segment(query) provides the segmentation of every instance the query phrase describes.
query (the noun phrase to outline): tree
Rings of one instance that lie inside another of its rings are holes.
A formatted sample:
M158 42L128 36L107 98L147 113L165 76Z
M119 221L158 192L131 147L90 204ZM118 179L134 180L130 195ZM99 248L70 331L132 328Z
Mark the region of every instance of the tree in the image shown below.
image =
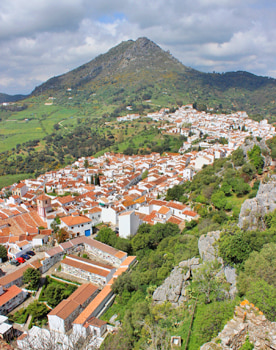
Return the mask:
M147 179L148 174L148 170L145 170L142 174L142 179L143 181L146 177Z
M103 243L110 245L114 247L116 243L117 238L116 234L111 228L107 227L102 227L99 231L97 235L96 240L97 240Z
M232 154L231 158L234 164L234 166L241 166L245 163L243 150L240 148L239 148L233 152L232 153Z
M62 228L58 231L57 236L57 241L58 243L62 243L66 241L68 238L69 240L69 232L64 228Z
M0 245L0 259L5 259L7 256L7 252L6 248L2 245Z
M245 295L248 299L259 307L261 311L263 311L269 320L274 321L276 320L276 249L276 243L271 243L264 245L260 252L253 251L244 265L244 271L241 272L238 278L238 290L241 295Z
M49 310L45 304L41 303L39 303L36 299L33 303L29 304L28 308L27 306L27 311L35 318L41 319L42 318L46 316L49 311Z
M58 284L52 284L48 285L44 293L48 303L51 307L54 307L58 305L64 298L64 294L66 290L65 286Z
M258 174L261 175L263 171L264 162L263 158L261 154L261 149L256 143L250 151L248 151L248 156L251 162L257 170Z
M41 275L40 271L32 268L28 268L23 274L23 282L28 285L28 288L32 290L38 289L37 288L39 284Z
M85 169L87 169L89 165L88 161L89 160L85 159L84 164Z
M237 228L232 230L232 232L226 232L222 234L219 243L219 254L223 259L227 263L233 266L234 265L243 263L247 259L249 255L252 250L248 243L247 236Z
M211 200L214 205L217 209L224 209L227 203L227 198L225 196L224 192L221 190L216 192L211 196Z
M200 295L204 295L206 305L214 299L216 300L219 296L222 297L223 293L222 286L222 282L218 276L219 268L220 270L220 265L217 260L212 261L208 261L198 268L193 274L193 285L196 292Z

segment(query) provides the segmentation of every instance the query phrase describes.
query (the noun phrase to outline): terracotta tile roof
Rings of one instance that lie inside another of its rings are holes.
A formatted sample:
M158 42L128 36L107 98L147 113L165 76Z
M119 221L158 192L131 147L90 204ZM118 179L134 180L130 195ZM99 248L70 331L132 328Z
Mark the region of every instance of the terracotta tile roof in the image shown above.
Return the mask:
M189 216L194 217L198 215L197 213L193 211L186 210L182 212L184 213L182 214Z
M90 303L83 311L74 321L73 324L79 324L83 325L92 315L96 310L101 303L113 293L110 285L106 285L102 290Z
M168 207L164 206L162 206L158 211L159 214L167 214L170 210Z
M14 281L23 276L23 274L27 269L31 267L29 264L19 268L18 268L13 272L9 274L4 276L5 277L0 278L0 285L4 286L9 284Z
M90 325L96 327L101 327L107 324L107 322L99 319L95 317L90 318L87 322L86 322L88 326Z
M71 241L67 241L69 242L65 242L58 245L63 249L66 250L72 247L73 247L73 245Z
M181 204L170 201L167 205L168 207L180 210L183 210L188 206Z
M169 203L165 201L152 199L153 200L150 200L149 204L153 205L164 206L165 206Z
M76 256L76 255L71 254L66 257L69 259L70 259L92 265L97 265L95 266L100 267L104 269L109 269L107 270L113 269L113 266L106 264L105 264L88 259Z
M35 199L37 200L43 201L46 200L51 199L51 197L50 197L45 194L42 194Z
M20 248L24 247L26 245L30 244L28 241L24 240L22 241L17 243L17 246Z
M133 210L129 211L127 211L120 214L119 216L121 217L122 216L126 216L131 214L132 212L133 214Z
M85 216L67 216L59 219L66 224L68 226L73 226L92 222L90 221L92 220Z
M119 267L116 271L113 276L115 277L113 278L116 278L120 276L120 275L128 270L128 267Z
M55 247L45 252L45 254L46 254L51 257L59 253L63 252L63 249L59 246L57 247Z
M10 287L3 293L5 294L0 295L0 306L1 306L7 303L7 302L15 297L23 291L18 287L15 285L14 285Z
M105 252L106 253L116 257L118 257L120 256L123 257L128 254L124 253L126 252L122 252L108 245L93 239L88 237L82 236L80 237L78 237L72 240L72 242L74 245L81 244L85 244L83 243L90 245L90 246ZM119 256L118 255L116 254L119 254Z
M136 256L129 256L121 263L120 267L126 267L126 266L128 267L132 265L136 260Z
M43 229L39 231L41 232L40 233L41 235L45 235L50 236L52 234L52 230L50 229Z
M95 207L89 210L88 211L89 214L98 213L98 212L102 212L102 209L98 207Z
M166 221L172 223L173 223L178 225L182 223L184 221L182 220L181 219L174 216L172 216Z
M153 224L153 220L156 215L157 211L153 210L150 214L145 216L143 219L143 221L149 223L149 224Z
M82 305L83 304L87 301L87 299L91 297L98 289L96 286L90 283L85 283L87 284L82 284L78 289L69 296L68 300L73 300L78 303Z
M30 267L33 267L35 269L39 269L41 266L42 268L42 264L41 263L38 259L30 263Z
M103 277L107 277L111 270L111 269L108 271L99 267L100 268L83 263L82 262L66 258L60 262L63 264L71 266L78 269L86 271L92 274L98 275Z
M64 320L65 320L81 305L73 300L65 299L67 300L62 300L55 308L48 313L48 316L54 316L54 315Z
M71 195L67 195L69 196L59 197L58 196L57 201L62 204L64 204L74 201L74 199Z
M127 256L127 253L126 253L122 251L118 251L115 255L117 258L121 259L126 256Z

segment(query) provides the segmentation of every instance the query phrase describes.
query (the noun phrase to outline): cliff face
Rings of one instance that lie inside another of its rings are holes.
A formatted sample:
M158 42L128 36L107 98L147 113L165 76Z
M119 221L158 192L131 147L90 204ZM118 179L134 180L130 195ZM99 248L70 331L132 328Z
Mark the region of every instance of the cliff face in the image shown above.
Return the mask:
M211 341L203 345L200 350L215 350L225 349L238 350L246 342L247 336L250 343L254 344L254 349L276 349L276 323L268 321L260 310L252 304L245 300L240 305L235 308L234 318L228 322L222 331Z
M239 227L250 230L261 229L265 229L264 222L264 216L268 213L274 211L276 208L276 203L275 199L276 197L276 179L272 179L269 183L265 184L261 183L256 197L252 199L247 199L242 205L239 217Z

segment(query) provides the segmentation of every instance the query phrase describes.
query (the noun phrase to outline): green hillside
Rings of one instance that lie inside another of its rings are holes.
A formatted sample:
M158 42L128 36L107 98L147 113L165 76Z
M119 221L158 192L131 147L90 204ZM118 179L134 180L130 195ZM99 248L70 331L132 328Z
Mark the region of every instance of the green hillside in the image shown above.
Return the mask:
M156 111L163 107L173 108L183 104L192 103L200 110L211 109L215 112L229 112L237 110L244 110L255 119L268 118L270 122L274 122L276 113L274 97L276 92L276 80L258 76L245 72L215 73L207 74L188 68L147 38L140 38L135 41L130 40L122 43L91 61L65 74L50 79L35 89L29 97L9 105L0 107L0 155L1 175L29 173L38 173L64 165L80 156L92 155L112 145L114 151L123 151L129 147L151 149L155 146L160 146L164 142L156 135L152 141L156 143L149 147L142 147L143 139L141 124L132 123L132 129L118 131L115 117L129 113L138 113L142 115ZM78 152L69 149L72 145L71 139L78 139ZM80 129L81 125L85 131L81 134ZM126 108L131 105L131 112ZM176 149L176 144L171 149Z

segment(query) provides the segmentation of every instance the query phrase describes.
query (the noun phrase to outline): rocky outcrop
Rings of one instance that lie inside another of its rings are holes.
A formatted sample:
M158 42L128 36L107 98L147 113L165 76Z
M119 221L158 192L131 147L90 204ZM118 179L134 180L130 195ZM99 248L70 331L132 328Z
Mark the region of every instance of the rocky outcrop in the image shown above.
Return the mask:
M180 262L172 271L170 275L165 280L162 285L157 288L153 294L153 300L158 303L161 303L167 301L171 302L174 306L178 306L187 299L186 287L189 285L194 271L201 266L199 257ZM220 231L213 231L199 237L198 245L200 256L203 262L209 262L217 259L221 264L221 268L217 275L224 275L226 280L229 284L229 288L228 295L233 299L237 292L236 285L236 273L235 269L229 266L225 266L221 257L218 256L218 247L217 242L220 236Z
M245 300L240 305L235 308L235 315L233 319L228 322L224 328L218 335L218 336L211 341L203 345L200 349L201 350L227 349L236 350L240 349L245 342L248 336L248 341L254 345L254 349L276 349L276 323L268 321L260 310L252 304Z
M199 258L193 258L182 262L172 270L171 274L166 278L164 282L161 286L157 288L153 294L153 299L155 302L162 303L168 301L172 303L172 305L178 306L184 301L186 300L186 295L185 288L190 284L189 280L194 269L198 268L199 264Z
M270 212L274 211L276 208L276 200L275 202L276 194L276 180L272 178L269 183L265 184L261 183L256 197L252 199L247 199L242 205L239 217L239 224L238 222L239 227L250 230L261 229L265 229L264 220L265 215Z
M204 261L202 262L208 261L212 261L219 258L222 263L222 259L218 257L218 247L216 243L220 237L220 231L213 231L208 233L207 232L207 236L203 235L199 238L198 245L198 247L201 259Z
M254 137L251 138L253 139L247 138L245 141L241 146L241 148L243 151L243 152L247 159L248 159L248 151L250 151L254 146L255 145L259 146L262 149L260 150L265 150L266 156L262 156L264 160L264 165L265 167L270 165L272 160L270 154L270 150L266 144L265 140L263 139L262 139L259 141Z

